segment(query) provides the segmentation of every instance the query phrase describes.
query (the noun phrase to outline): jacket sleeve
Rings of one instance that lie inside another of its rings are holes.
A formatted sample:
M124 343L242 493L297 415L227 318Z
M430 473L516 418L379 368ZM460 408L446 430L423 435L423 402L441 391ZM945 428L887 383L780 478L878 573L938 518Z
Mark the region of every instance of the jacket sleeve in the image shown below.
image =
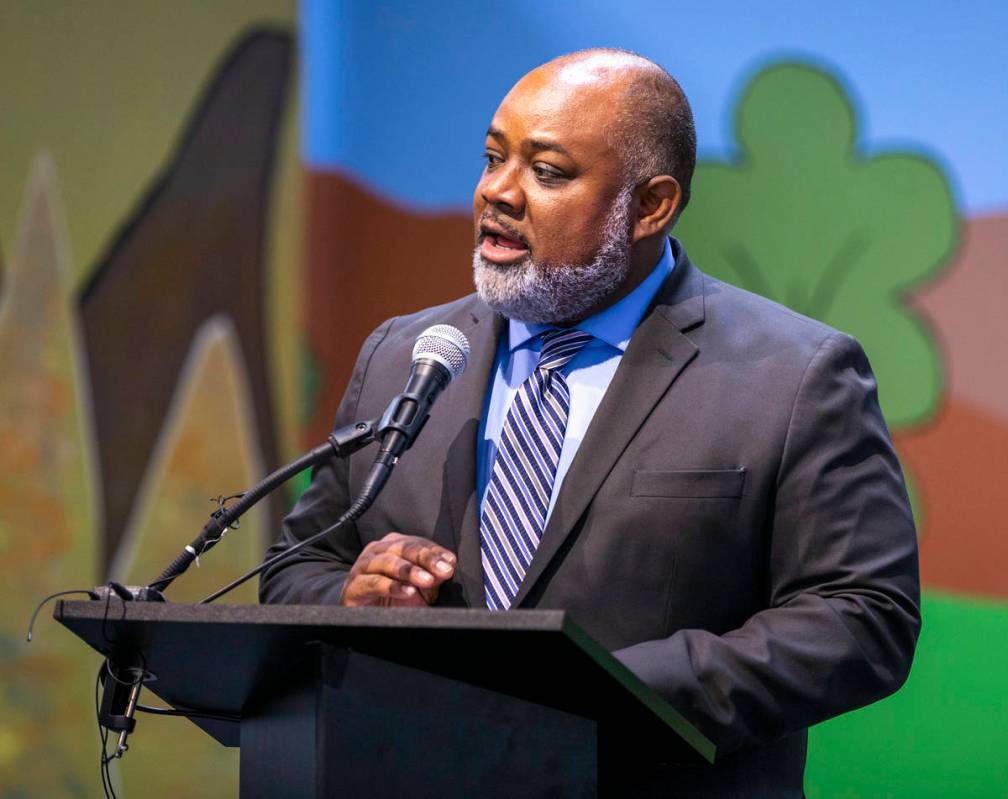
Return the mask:
M900 467L877 402L875 381L863 351L851 337L835 333L823 342L806 369L795 398L780 463L767 544L767 608L723 636L696 629L681 629L666 639L642 642L613 654L700 728L725 753L744 745L764 743L882 698L900 687L908 673L920 626L916 533Z
M318 544L305 548L265 571L260 578L259 598L262 603L291 604L337 604L349 571L362 548L356 527L350 523L335 531ZM334 524L351 504L348 459L332 459L314 468L310 485L284 520L279 538L266 552L266 560ZM339 428L357 421L357 411L363 384L373 355L395 320L390 319L377 328L364 342L345 393L337 411L334 427Z

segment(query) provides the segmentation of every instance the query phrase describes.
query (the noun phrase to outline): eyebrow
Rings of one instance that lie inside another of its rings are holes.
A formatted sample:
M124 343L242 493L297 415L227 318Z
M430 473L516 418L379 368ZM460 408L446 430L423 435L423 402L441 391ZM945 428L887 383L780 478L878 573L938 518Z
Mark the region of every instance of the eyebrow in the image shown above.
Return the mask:
M563 147L557 143L541 139L532 139L527 142L535 151L553 151L568 157L572 158L571 154ZM491 126L487 131L487 135L498 140L506 141L506 137L501 130Z

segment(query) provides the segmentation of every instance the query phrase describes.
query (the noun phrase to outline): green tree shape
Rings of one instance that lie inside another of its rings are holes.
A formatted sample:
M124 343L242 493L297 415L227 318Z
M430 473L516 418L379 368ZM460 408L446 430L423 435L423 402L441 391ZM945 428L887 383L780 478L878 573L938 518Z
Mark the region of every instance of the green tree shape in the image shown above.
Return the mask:
M880 385L880 400L890 426L897 428L925 422L937 408L942 388L940 357L928 330L905 300L909 288L935 276L948 261L957 239L958 219L947 179L933 161L911 152L891 152L865 158L856 149L857 121L854 109L837 79L810 65L787 63L765 68L748 84L736 110L735 127L741 154L734 163L700 162L694 181L694 197L677 230L695 262L712 275L770 298L857 337L870 357Z

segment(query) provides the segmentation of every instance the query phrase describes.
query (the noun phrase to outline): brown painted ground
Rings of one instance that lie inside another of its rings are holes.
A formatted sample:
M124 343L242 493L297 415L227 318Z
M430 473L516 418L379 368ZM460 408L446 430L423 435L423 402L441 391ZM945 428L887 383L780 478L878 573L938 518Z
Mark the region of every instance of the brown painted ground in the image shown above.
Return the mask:
M333 173L309 173L307 181L308 200L307 311L308 337L313 357L322 366L321 381L306 430L306 443L313 445L327 436L362 341L384 319L448 301L472 292L471 261L473 238L471 218L463 214L420 215L377 198L342 175ZM403 371L404 383L409 365Z
M1008 252L1008 216L992 216L964 222L963 243L956 260L940 280L917 292L912 301L928 318L945 359L948 385L940 412L924 429L897 432L897 445L915 479L922 510L922 580L927 587L981 596L1008 597L1008 526L999 500L1008 481L1008 374L1003 355L1008 349L1008 274L1003 253ZM325 438L363 338L383 319L449 300L472 291L470 257L473 238L470 219L464 214L421 215L380 200L342 175L315 173L308 178L309 235L308 324L313 356L325 367L308 433L311 444Z
M897 438L900 451L916 478L922 507L921 552L922 580L930 588L1008 599L1008 522L1003 503L1008 474L1008 318L1008 213L963 221L962 245L954 263L937 281L918 291L912 300L929 321L945 358L947 394L938 415L923 430L903 431Z
M1008 475L1008 424L965 402L954 398L945 404L932 425L925 430L896 436L900 454L916 478L921 514L921 575L924 586L957 593L1008 599L1008 524L1004 510L1005 486Z

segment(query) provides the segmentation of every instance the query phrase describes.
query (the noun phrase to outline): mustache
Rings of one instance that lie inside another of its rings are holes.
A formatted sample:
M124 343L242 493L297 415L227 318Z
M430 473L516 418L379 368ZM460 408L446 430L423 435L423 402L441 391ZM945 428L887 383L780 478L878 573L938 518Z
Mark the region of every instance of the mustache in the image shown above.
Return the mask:
M496 226L503 230L509 237L519 242L527 248L529 247L529 243L516 228L504 219L492 213L485 212L480 216L479 224L481 225L486 222L491 222ZM488 234L481 230L479 238L481 242Z

